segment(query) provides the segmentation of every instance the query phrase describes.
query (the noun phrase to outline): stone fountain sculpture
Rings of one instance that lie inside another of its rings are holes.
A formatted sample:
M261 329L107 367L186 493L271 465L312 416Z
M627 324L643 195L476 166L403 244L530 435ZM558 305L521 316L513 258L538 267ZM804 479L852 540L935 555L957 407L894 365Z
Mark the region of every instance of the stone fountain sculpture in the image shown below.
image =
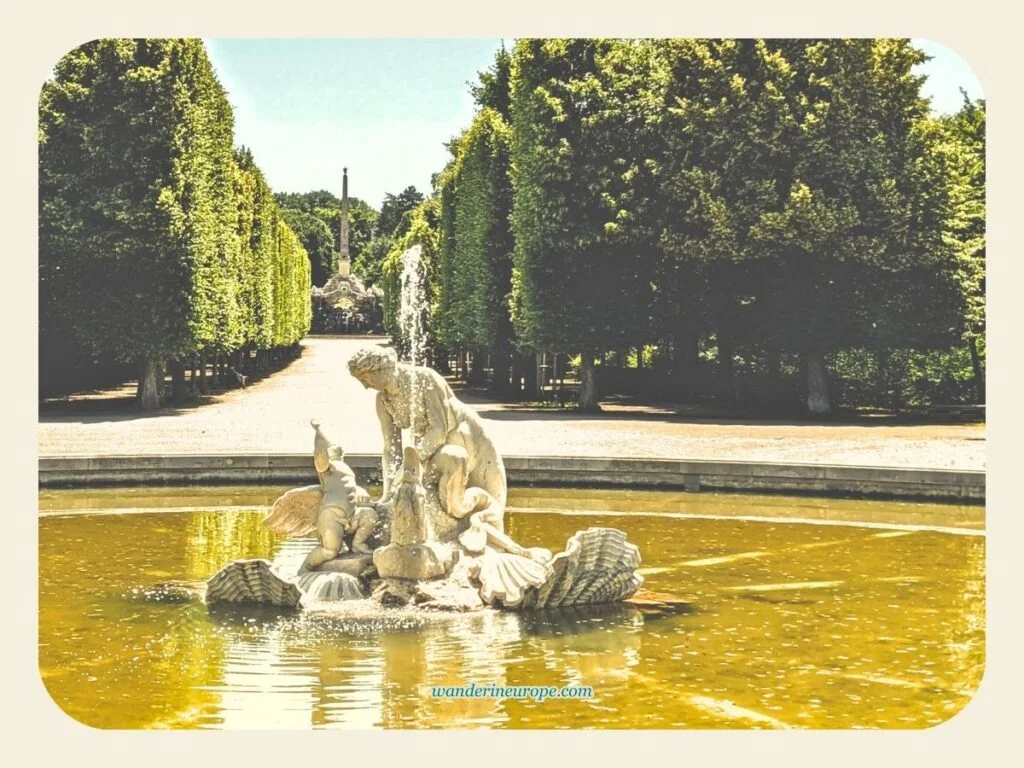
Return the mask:
M410 605L441 610L470 610L490 607L514 610L613 602L631 598L642 585L639 551L620 530L594 527L571 536L564 551L555 555L546 549L521 546L503 531L507 486L504 464L478 415L456 397L446 381L433 369L398 362L394 350L371 346L356 353L349 362L350 373L367 388L376 390L376 409L383 437L381 498L374 500L358 485L340 446L328 440L315 420L313 457L320 484L292 490L279 497L263 523L273 531L290 537L316 533L319 540L296 573L283 573L264 560L240 560L229 564L208 581L205 601L261 603L293 608L362 599L386 605Z

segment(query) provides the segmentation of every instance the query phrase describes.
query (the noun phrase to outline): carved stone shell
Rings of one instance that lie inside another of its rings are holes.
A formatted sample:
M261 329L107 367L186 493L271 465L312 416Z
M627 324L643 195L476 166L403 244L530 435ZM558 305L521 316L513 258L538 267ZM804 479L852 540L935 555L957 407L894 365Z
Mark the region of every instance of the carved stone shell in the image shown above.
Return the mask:
M303 594L303 604L331 602L359 599L365 598L359 578L346 573L314 571L307 571L298 575L295 580Z
M631 597L644 582L637 570L640 564L639 548L627 541L625 533L616 529L591 527L570 537L565 550L554 557L548 564L552 572L550 577L534 594L528 595L522 607L553 607L615 602Z
M271 570L271 562L261 559L236 560L226 565L207 581L206 603L210 605L220 602L269 605L287 608L299 608L303 593L295 582L283 578Z
M552 572L549 566L545 563L515 554L501 553L489 548L482 555L475 559L473 569L475 577L480 583L480 598L488 605L498 604L506 608L518 608L529 593L544 584L550 577Z

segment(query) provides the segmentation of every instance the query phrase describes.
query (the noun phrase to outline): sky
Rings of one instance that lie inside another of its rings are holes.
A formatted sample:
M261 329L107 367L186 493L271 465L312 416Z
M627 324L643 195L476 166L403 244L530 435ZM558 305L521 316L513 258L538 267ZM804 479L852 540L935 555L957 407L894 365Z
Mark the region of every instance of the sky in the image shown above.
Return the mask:
M394 39L209 39L204 42L235 112L235 145L248 145L274 192L303 192L325 188L340 196L343 166L349 168L349 193L378 209L386 192L397 193L410 184L429 194L431 175L441 170L449 158L444 143L470 125L474 107L467 85L491 65L502 39ZM959 90L962 86L972 99L982 97L981 87L969 66L957 53L937 43L915 39L913 43L934 58L919 69L927 78L923 91L938 114L956 111L962 102Z

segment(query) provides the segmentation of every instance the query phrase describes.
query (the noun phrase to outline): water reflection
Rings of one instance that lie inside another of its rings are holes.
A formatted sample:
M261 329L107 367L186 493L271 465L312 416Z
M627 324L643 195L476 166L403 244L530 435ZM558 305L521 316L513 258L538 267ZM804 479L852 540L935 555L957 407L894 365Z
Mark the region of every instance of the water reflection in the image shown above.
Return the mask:
M315 614L282 617L272 610L240 606L218 608L209 615L222 642L222 675L205 690L219 695L216 723L224 727L301 727L324 725L355 727L461 727L494 726L509 722L505 700L490 698L433 698L430 691L436 686L586 685L604 691L628 682L630 669L638 663L645 620L640 611L630 606L615 605L521 614L486 611L466 614L433 614L390 608L355 615ZM541 659L540 669L530 662Z

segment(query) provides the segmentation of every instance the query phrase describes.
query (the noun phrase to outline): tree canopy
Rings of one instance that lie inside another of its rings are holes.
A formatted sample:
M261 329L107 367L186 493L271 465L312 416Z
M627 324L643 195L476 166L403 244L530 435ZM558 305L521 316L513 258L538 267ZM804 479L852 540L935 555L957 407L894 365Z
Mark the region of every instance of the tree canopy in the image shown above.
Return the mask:
M61 58L40 97L40 325L43 336L67 335L91 354L139 366L139 400L146 409L159 405L157 374L169 360L235 350L247 345L260 349L293 344L309 329L309 267L306 252L279 215L272 196L248 149L233 151L233 112L199 39L103 39L84 44Z
M578 354L584 379L596 355L632 348L646 350L692 397L704 366L713 364L720 395L733 396L736 365L770 371L800 370L802 396L812 413L828 413L850 354L886 355L895 348L923 355L952 349L966 339L979 375L984 323L984 102L967 103L958 115L932 118L915 69L925 55L902 39L665 40L525 39L504 50L470 88L478 109L471 125L447 144L452 159L434 178L434 224L420 217L420 233L433 243L433 329L439 343L491 356L510 341L517 349ZM396 222L385 201L377 233Z

